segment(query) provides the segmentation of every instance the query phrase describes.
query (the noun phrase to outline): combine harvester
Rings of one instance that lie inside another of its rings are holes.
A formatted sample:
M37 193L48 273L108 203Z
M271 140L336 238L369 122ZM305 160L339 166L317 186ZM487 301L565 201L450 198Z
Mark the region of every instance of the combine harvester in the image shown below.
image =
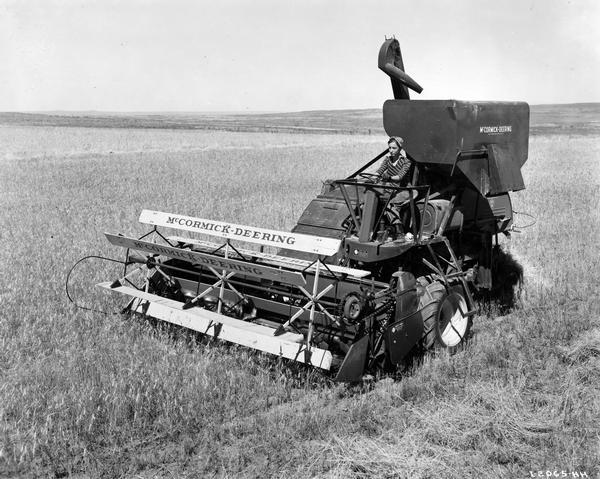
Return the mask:
M283 232L144 209L138 219L152 230L140 238L106 233L109 242L127 250L122 277L98 286L131 298L126 310L166 321L227 341L335 372L337 381L357 381L368 371L400 365L411 351L424 351L439 347L455 350L468 338L474 312L473 292L493 287L498 233L508 233L514 219L509 192L525 188L520 171L528 152L529 106L520 102L471 102L451 100L410 101L409 89L421 93L421 87L405 73L398 41L386 39L379 53L379 68L390 76L395 99L384 102L383 119L387 135L404 137L407 153L413 165L408 186L381 182L366 170L387 154L387 149L344 180L327 180L321 193L306 208L292 232Z

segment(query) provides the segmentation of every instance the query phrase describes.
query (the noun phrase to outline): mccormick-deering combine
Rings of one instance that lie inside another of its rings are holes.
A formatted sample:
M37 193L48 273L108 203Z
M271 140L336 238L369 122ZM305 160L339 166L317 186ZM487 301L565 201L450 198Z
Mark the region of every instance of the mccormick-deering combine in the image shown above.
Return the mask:
M412 167L407 184L384 182L367 170L385 155L386 150L345 179L327 180L321 192L306 208L291 233L161 212L144 210L138 219L152 230L141 238L105 233L111 244L127 249L122 276L100 284L102 288L131 297L126 310L166 321L227 341L327 370L335 370L338 381L358 381L366 371L399 365L411 351L459 347L468 337L474 311L473 293L494 287L495 262L494 243L512 227L513 214L509 192L525 188L520 171L528 152L529 106L520 102L473 102L450 100L410 101L409 89L421 93L421 87L405 73L398 41L386 39L379 53L379 68L390 76L395 99L386 101L382 109L386 134L403 137Z

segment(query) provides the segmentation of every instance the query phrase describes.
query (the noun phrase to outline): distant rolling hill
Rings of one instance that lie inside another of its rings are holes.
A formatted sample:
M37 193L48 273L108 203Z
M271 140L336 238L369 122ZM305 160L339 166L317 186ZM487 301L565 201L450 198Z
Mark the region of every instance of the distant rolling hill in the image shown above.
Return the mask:
M382 114L380 109L363 109L361 110L332 110L277 113L129 113L79 112L38 112L32 113L14 112L0 113L0 125L96 127L103 128L133 128L188 129L239 131L262 131L337 134L385 134L382 124ZM531 105L531 134L600 134L600 103Z
M530 128L532 134L553 133L579 134L600 133L600 103L579 103L575 104L564 104L534 105L530 107Z

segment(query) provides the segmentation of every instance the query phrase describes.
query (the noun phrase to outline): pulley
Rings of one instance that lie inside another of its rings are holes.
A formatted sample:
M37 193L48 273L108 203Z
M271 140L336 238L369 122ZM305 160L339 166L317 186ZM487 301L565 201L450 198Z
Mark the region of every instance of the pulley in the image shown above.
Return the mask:
M356 294L351 293L345 297L342 301L342 317L345 323L350 325L356 324L364 315L366 310L366 302Z

